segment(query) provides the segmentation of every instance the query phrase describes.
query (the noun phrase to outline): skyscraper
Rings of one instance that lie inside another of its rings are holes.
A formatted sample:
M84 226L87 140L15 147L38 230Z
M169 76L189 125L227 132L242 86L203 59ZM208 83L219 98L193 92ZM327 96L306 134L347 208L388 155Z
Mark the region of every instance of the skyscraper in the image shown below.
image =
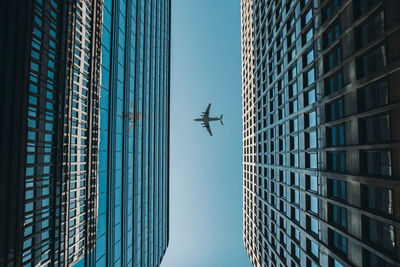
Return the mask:
M100 72L100 49L101 3L97 1L85 1L69 2L52 0L38 1L19 1L3 3L3 21L1 29L4 36L8 36L2 42L2 66L9 67L2 70L2 117L1 190L2 194L1 257L0 264L12 266L71 265L94 247L93 236L96 225L96 206L99 92Z
M96 245L94 253L88 255L85 260L91 266L158 266L167 248L169 237L169 119L170 5L170 0L147 0L131 1L116 0L104 2L103 12L100 114L99 179L98 227L96 237Z
M384 0L315 0L283 1L241 0L242 26L243 140L243 234L245 247L254 266L398 266L400 262L400 238L399 163L400 117L399 72L400 54L397 48L400 40L400 6L397 1Z
M169 238L169 94L170 48L170 0L137 1L127 0L103 1L20 0L1 2L1 36L8 36L1 43L1 112L0 116L1 134L1 189L0 265L9 266L81 265L96 266L158 266L165 252Z

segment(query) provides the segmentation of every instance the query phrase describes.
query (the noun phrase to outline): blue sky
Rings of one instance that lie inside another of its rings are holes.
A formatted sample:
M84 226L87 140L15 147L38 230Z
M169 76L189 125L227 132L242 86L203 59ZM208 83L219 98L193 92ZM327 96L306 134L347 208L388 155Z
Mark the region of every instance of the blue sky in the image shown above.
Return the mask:
M201 266L251 266L243 245L242 236L242 182L241 70L240 39L240 0L172 0L171 66L171 93L170 210L170 244L160 267ZM193 119L198 117L211 101L211 115L215 116L224 115L224 127L217 122L210 124L214 135L210 137L206 131Z

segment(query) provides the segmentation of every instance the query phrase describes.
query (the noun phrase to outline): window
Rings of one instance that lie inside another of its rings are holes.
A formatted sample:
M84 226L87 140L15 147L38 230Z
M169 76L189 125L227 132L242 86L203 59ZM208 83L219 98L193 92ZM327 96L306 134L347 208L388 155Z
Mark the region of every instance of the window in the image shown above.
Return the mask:
M296 208L292 207L291 210L291 219L293 219L293 221L297 224L301 223L300 222L300 211Z
M295 136L291 136L290 139L290 149L293 150L298 150L298 135L293 135Z
M344 172L345 170L345 152L327 152L327 160L328 158L327 166L329 171L338 172Z
M340 45L331 50L328 54L324 56L324 66L325 72L327 72L332 69L336 66L341 63L341 50Z
M294 241L300 242L300 231L298 229L293 226L291 228L291 235Z
M293 172L290 173L291 179L291 185L294 186L299 187L299 173L291 173Z
M329 257L329 267L343 267L343 266L340 262L335 259L331 257Z
M288 57L288 62L291 62L294 58L295 60L297 53L296 54L296 49L294 46L293 49L289 51L287 55Z
M346 255L347 253L347 238L346 238L340 234L335 231L331 229L329 229L329 245L335 249L337 251L342 254Z
M369 217L363 216L362 220L363 224L362 223L363 229L363 236L365 240L372 244L378 249L386 252L393 253L396 251L395 246L395 230L394 226L378 221Z
M336 198L336 199L345 201L346 199L346 183L347 182L334 179L328 179L328 195L331 197Z
M310 41L312 40L313 34L313 29L312 27L304 34L303 35L303 45L304 45Z
M334 92L343 88L343 75L341 70L338 71L327 78L326 78L324 82L325 86L325 94L328 95Z
M365 111L373 109L382 106L386 105L389 103L388 82L387 80L381 80L377 82L376 82L358 90L359 108L360 112Z
M361 151L361 160L360 158L361 164L361 172L362 174L378 176L391 176L391 155L390 151L386 150L381 150L383 151Z
M306 138L306 148L317 148L317 133L316 131L313 131L309 132L305 134Z
M384 11L380 11L380 12L371 17L364 23L356 29L356 49L360 49L364 47L372 41L376 39L383 34L385 25L384 24Z
M363 207L372 210L391 215L393 215L393 190L385 188L366 185L361 185L363 205Z
M315 214L318 214L318 198L314 197L315 196L306 195L307 205L307 210Z
M313 169L317 169L317 153L306 153L306 168Z
M299 163L299 160L298 153L291 153L290 156L290 166L294 167L298 167Z
M312 63L314 59L314 51L313 47L310 47L307 51L305 55L304 56L303 61L304 59L304 66L306 66Z
M304 106L307 106L312 104L316 102L316 95L315 88L312 89L305 93L304 100Z
M339 146L344 145L344 124L340 124L331 127L327 127L327 145L330 146Z
M293 96L297 95L297 82L295 82L289 85L289 97L293 97Z
M317 260L319 257L319 249L318 244L317 244L312 241L308 239L307 240L307 249L311 256L315 257Z
M298 130L298 119L296 118L292 119L294 120L290 120L290 131L291 133L299 131Z
M320 265L318 265L313 261L312 261L309 259L307 259L306 264L307 267L317 267ZM315 259L315 260L319 261L316 259Z
M324 33L323 38L323 44L325 48L331 45L335 40L339 38L340 34L340 25L338 20L337 22L335 22L333 26L332 26Z
M368 117L360 120L359 122L360 126L360 140L362 144L377 143L384 143L390 141L390 123L388 114L380 114L380 115Z
M373 253L365 249L363 249L363 266L368 267L378 267L376 266L383 267L395 267L395 265L390 263Z
M318 236L319 232L319 224L318 220L314 219L315 218L310 218L310 229L313 234L317 236Z
M337 100L326 105L326 121L334 121L340 119L342 119L344 116L344 109L343 98L341 98Z
M290 55L291 59L295 59L297 54L295 46L291 51Z
M306 6L309 1L310 0L302 0L301 3L301 8L304 8L305 6L305 4Z
M316 126L316 111L313 111L307 114L305 114L305 121L306 127L312 127Z
M342 229L346 229L347 227L347 211L345 208L329 203L328 205L329 219L330 223L331 223L337 226Z
M314 68L310 68L312 69L308 70L304 76L304 87L307 87L311 85L315 80L315 73Z
M295 18L293 14L288 21L287 26L287 30L288 32L290 28L293 27L293 26L295 22ZM293 5L293 2L292 3Z
M291 202L296 205L299 205L300 203L300 197L299 192L300 191L296 190L291 189Z
M322 23L324 23L331 18L340 5L341 1L342 0L330 0L328 4L322 9Z
M291 46L289 45L295 43L296 37L296 31L293 31L291 35L290 33L290 38L289 36L290 39L288 43L288 46Z
M309 23L311 21L312 17L312 8L310 8L305 14L303 17L303 27Z
M318 181L316 176L312 176L306 175L306 179L307 189L308 190L316 192L318 192Z
M298 261L300 258L300 250L298 246L293 243L292 242L291 255Z
M314 219L313 217L307 216L306 217L306 224L307 230L311 232L314 236L318 237L319 233L319 224L318 220Z
M365 14L373 7L379 2L381 2L381 0L354 0L354 4L353 6L355 13L355 19L356 19Z
M376 48L373 49L369 51L365 54L357 58L357 75L359 79L376 71L384 67L386 67L387 63L386 54L386 50L385 45L382 44Z
M296 64L293 64L291 68L289 68L289 72L288 73L289 77L289 81L290 81L294 78L296 77L297 73Z

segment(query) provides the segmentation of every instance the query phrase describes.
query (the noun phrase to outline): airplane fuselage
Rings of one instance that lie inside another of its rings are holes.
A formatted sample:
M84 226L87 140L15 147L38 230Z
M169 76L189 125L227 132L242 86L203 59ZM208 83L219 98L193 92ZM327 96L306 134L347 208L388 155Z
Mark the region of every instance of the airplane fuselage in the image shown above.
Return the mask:
M204 118L198 118L193 120L196 121L201 121L205 123L211 121L217 121L221 119L217 117L202 117Z

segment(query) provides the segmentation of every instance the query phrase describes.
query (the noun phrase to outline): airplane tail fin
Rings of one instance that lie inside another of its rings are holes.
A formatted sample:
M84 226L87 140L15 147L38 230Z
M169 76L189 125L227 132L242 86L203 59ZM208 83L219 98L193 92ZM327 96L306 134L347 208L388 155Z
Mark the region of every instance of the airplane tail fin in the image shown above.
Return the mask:
M222 120L223 116L223 114L222 114L219 119L219 120L222 126L223 125L224 125Z

